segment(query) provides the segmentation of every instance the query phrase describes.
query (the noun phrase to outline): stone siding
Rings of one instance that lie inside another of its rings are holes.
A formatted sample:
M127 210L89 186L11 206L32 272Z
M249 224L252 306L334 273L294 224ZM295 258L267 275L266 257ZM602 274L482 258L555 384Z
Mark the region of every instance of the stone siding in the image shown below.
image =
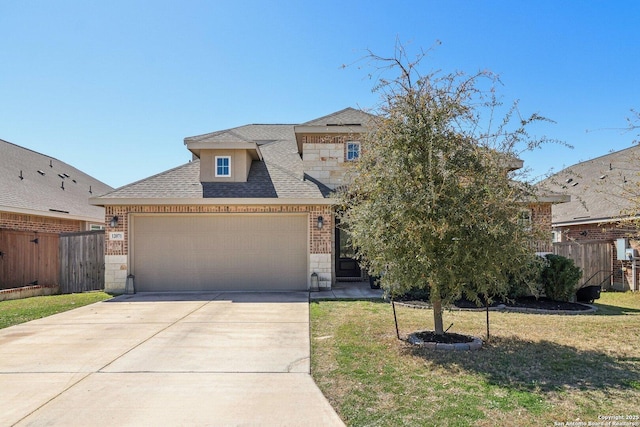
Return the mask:
M351 162L346 161L346 146L348 141L358 142L360 137L352 135L339 135L335 136L323 135L302 135L303 151L302 155L305 173L332 189L350 183L349 173L351 166Z
M332 254L310 254L310 274L314 273L314 272L318 274L319 289L330 289L333 281L333 258Z

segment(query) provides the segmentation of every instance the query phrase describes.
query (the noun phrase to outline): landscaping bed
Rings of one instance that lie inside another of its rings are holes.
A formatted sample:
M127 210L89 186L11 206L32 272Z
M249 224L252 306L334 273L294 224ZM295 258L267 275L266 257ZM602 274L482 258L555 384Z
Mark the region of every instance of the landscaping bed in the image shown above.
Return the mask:
M533 297L523 297L504 302L500 301L495 301L490 305L490 309L508 311L511 309L518 311L517 309L525 309L534 312L537 310L542 311L575 312L588 312L593 311L593 307L585 304L579 303L556 301L542 297L537 299ZM428 300L409 297L396 300L395 302L416 308L430 308L430 304ZM485 306L479 306L473 302L463 299L455 302L451 309L486 310Z
M574 302L553 301L547 298L522 297L511 301L503 302L499 301L495 301L488 307L496 309L525 308L535 310L549 310L572 311L587 311L592 310L591 306L585 304ZM397 302L412 306L430 308L429 302L421 299L408 298L396 300ZM452 307L462 309L478 309L483 310L486 308L476 305L474 302L466 300L457 300Z

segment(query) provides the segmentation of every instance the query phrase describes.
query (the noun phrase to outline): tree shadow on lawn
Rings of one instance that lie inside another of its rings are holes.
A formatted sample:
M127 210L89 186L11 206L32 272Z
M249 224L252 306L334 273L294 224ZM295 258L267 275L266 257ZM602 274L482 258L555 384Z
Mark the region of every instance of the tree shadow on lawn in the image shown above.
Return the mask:
M408 352L454 372L461 369L483 375L490 384L525 391L536 391L549 392L565 390L599 390L604 391L614 389L621 390L635 389L640 391L640 358L616 358L595 349L586 351L548 341L531 342L512 337L508 338L495 337L479 351L433 351L414 346L406 348Z
M640 309L635 309L633 308L616 306L597 303L591 304L599 309L594 313L595 315L608 316L631 315L636 315L640 314Z

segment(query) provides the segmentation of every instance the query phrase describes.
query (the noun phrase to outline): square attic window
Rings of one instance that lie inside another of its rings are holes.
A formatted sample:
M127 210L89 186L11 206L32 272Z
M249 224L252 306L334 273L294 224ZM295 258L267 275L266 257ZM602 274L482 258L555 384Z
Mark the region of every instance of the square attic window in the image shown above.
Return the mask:
M230 163L231 157L229 156L216 156L215 159L216 168L215 171L215 177L231 177Z
M346 153L346 160L349 161L353 161L359 159L360 153L360 142L354 141L349 141L351 142L347 142Z

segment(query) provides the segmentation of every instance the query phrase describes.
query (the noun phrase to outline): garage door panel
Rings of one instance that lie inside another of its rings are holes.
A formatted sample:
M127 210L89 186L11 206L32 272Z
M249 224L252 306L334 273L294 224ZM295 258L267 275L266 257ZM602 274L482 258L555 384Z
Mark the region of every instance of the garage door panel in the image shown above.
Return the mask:
M155 216L134 216L133 245L133 266L137 291L145 292L156 291L248 290L307 290L307 217L302 215L159 215Z

